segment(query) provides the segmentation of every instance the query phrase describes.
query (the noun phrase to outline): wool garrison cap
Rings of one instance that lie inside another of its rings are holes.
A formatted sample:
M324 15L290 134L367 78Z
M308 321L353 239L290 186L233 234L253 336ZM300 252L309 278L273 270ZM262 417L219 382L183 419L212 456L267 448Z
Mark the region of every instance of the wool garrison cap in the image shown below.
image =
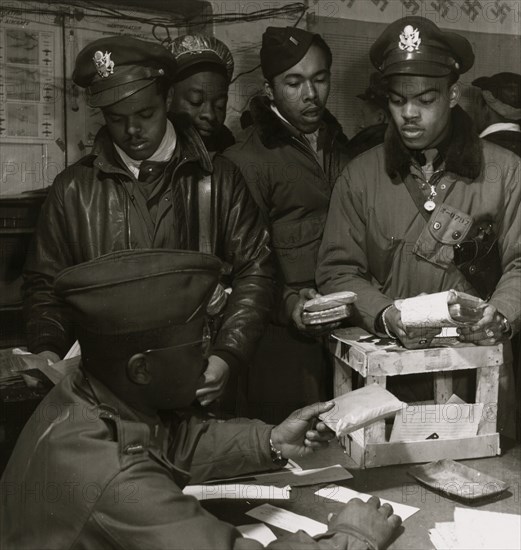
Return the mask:
M316 43L326 52L328 59L328 64L331 65L332 55L330 48L319 34L315 34L299 28L293 27L268 27L262 37L262 45L260 53L261 66L264 77L269 80L287 70L297 64L306 54L313 42Z
M175 72L176 66L175 60L171 52L158 43L144 41L128 35L120 35L100 38L88 44L77 56L72 78L75 84L86 89L87 101L91 107L106 107L130 96L149 85L157 78L164 77L171 80Z
M471 83L482 90L482 94L484 99L490 108L505 118L511 120L517 120L521 119L521 75L516 73L504 72L488 77L480 77Z
M105 336L113 336L146 332L152 330L172 328L185 333L187 325L198 327L200 337L207 304L217 284L222 262L215 256L198 252L157 249L136 249L107 254L93 260L65 269L55 278L55 293L72 309L75 320L82 329Z
M177 67L176 78L182 76L188 68L203 64L210 64L222 69L229 82L232 78L234 67L234 62L233 57L229 49L223 42L212 36L196 34L197 35L187 35L181 36L173 40L169 47L177 63Z
M370 50L370 59L374 66L386 77L396 74L403 74L438 77L445 76L451 73L462 74L468 71L474 65L474 55L472 47L468 40L456 33L441 31L434 22L422 17L410 16L396 21L389 25L372 46Z

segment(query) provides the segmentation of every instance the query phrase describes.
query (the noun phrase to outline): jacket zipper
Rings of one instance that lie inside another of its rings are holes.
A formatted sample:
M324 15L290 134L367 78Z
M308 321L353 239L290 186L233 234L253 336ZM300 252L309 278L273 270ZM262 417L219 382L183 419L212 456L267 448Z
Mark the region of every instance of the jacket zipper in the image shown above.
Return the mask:
M308 158L311 158L314 163L317 164L321 171L324 176L324 179L327 180L327 176L324 169L318 160L316 155L314 151L303 143L297 138L295 136L291 136L293 141L296 143L296 148L301 150Z

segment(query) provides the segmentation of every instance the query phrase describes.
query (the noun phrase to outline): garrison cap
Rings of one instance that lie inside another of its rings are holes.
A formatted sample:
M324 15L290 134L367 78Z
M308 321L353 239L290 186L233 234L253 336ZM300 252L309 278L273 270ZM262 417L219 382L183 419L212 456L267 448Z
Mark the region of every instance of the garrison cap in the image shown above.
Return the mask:
M55 292L72 310L75 321L83 329L92 333L108 336L125 335L170 328L183 334L189 340L201 335L207 305L217 284L222 263L216 256L198 252L158 249L137 249L110 253L93 260L65 269L55 278Z
M223 42L212 36L198 34L192 35L183 35L173 40L169 47L177 63L176 79L181 79L186 72L187 69L201 64L211 64L221 69L229 81L231 80L234 68L234 62L233 57L229 49Z
M489 107L504 118L515 121L521 119L521 75L509 72L502 72L489 77L481 77L473 81L472 85L482 89L482 95Z
M397 74L405 74L421 76L439 77L448 75L452 73L459 75L468 71L474 65L474 54L471 44L462 36L455 33L442 31L437 25L428 19L416 16L412 16L400 19L390 24L370 48L370 58L372 63L385 77Z
M175 60L171 52L157 42L147 42L128 35L104 37L89 43L77 56L72 78L75 84L86 89L87 101L91 107L106 107L126 98L151 84L156 78L165 77L171 80L175 72L176 65Z
M332 59L332 54L330 48L320 35L295 27L267 27L262 37L262 45L260 53L261 66L264 77L269 80L287 70L297 64L306 54L313 42L318 45L326 52L328 58L328 63L330 66Z

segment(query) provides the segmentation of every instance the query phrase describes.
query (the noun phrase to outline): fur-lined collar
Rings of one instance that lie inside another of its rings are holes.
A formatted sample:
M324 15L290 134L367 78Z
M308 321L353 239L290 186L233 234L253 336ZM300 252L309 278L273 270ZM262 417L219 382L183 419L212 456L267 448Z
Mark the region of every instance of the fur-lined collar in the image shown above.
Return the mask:
M291 129L285 124L281 120L270 108L270 102L268 98L263 96L253 97L250 103L250 108L253 121L259 130L260 139L265 147L270 148L274 148L280 145L288 142L292 135ZM333 115L326 109L323 117L323 121L331 138L347 144L348 138L343 134L342 127Z
M452 109L451 117L452 129L452 138L445 154L445 170L471 180L476 179L481 173L483 162L483 156L481 142L471 119L461 107L457 106ZM389 176L393 177L398 174L403 175L409 173L411 162L411 155L410 150L406 148L396 129L395 125L390 123L385 136L385 153L386 171Z

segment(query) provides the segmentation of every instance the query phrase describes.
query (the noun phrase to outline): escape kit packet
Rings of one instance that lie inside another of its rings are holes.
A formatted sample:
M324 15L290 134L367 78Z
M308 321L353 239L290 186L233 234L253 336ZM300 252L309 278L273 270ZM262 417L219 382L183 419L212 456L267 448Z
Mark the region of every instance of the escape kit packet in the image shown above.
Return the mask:
M401 310L401 319L405 327L409 328L418 327L451 327L477 323L482 318L485 302L477 297L451 289L447 291L431 294L426 294L402 300L398 300L395 304L397 308Z
M335 322L349 317L351 313L351 304L356 301L357 297L356 293L348 291L343 291L322 296L309 300L304 304L302 316L302 322L307 325L312 325Z
M384 388L375 383L337 397L333 399L335 405L333 409L318 416L322 421L340 437L367 426L379 420L392 415L402 408L405 404Z

